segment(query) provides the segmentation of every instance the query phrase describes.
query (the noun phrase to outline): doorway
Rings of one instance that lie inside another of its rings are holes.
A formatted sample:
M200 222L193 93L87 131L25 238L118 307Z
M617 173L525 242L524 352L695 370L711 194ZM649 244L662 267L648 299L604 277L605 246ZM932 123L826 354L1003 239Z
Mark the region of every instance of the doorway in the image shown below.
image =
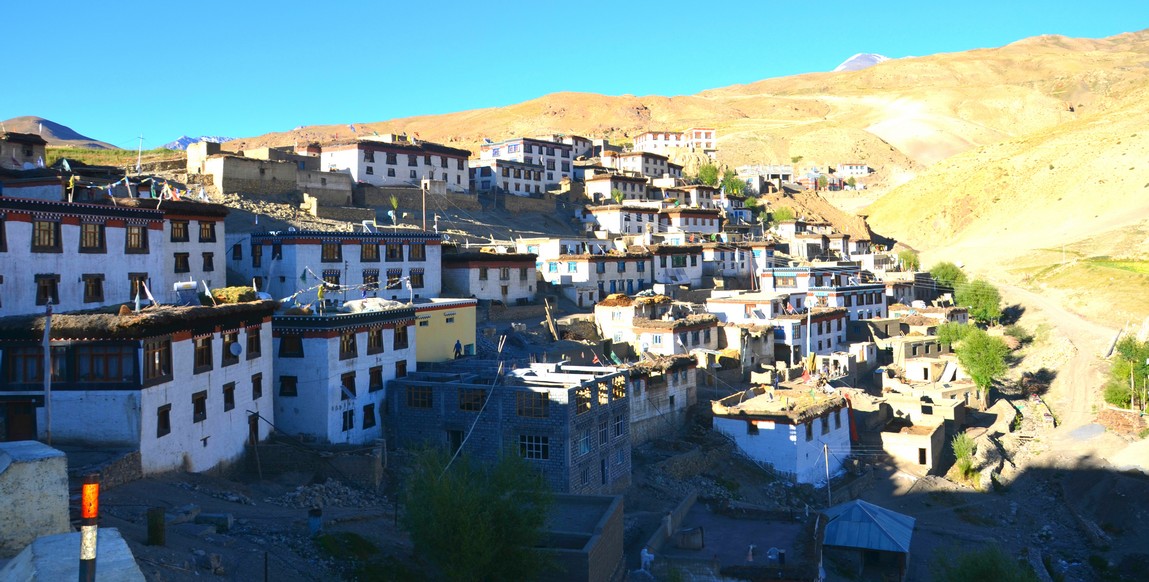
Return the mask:
M5 427L3 440L8 441L36 440L37 436L36 409L34 403L26 401L8 402L4 407L4 420Z

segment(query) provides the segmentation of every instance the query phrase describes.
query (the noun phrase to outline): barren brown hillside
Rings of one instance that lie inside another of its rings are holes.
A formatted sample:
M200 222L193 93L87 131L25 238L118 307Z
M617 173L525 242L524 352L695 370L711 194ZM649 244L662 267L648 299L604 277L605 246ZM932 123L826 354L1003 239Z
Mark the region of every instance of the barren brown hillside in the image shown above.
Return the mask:
M999 48L894 60L858 72L820 73L773 79L675 97L558 93L510 106L366 123L354 120L360 135L389 132L418 133L421 138L476 150L484 137L496 140L518 135L569 133L622 140L646 130L712 126L720 131L720 162L733 165L751 162L787 162L793 156L803 156L803 163L828 164L844 161L862 161L879 170L878 181L896 185L911 178L923 167L969 149L1052 128L1084 114L1113 107L1111 101L1143 82L1149 35L1145 31L1101 39L1073 39L1055 36L1034 37ZM351 130L342 125L303 127L293 131L242 139L227 145L232 148L347 138Z

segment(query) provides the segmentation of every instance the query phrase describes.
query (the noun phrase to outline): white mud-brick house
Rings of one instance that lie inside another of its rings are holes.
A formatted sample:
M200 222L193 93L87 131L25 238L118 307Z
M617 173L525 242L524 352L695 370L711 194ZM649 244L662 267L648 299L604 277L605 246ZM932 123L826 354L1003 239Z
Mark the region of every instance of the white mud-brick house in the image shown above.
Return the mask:
M851 455L849 416L845 399L840 395L815 392L805 389L785 389L753 388L711 403L714 430L730 438L741 451L757 463L796 483L810 484L825 483L828 474L832 477L842 471L844 461Z
M0 169L17 170L32 169L47 163L47 156L46 151L47 141L38 135L3 131L0 135Z
M465 192L469 187L470 174L468 168L471 151L394 135L387 135L377 139L361 139L355 141L324 145L320 157L320 166L323 170L350 173L354 182L384 187L391 186L419 186L424 179L445 182L448 190L454 192Z
M600 157L600 163L604 166L625 174L633 176L641 176L649 179L664 178L680 179L682 176L680 167L670 163L666 156L654 153L638 151L630 152L620 152L604 151Z
M154 251L163 255L163 270L155 280L163 283L163 287L151 289L157 300L166 303L175 303L179 299L172 285L182 282L194 282L202 292L205 283L209 289L226 286L227 280L226 274L227 258L225 219L229 211L226 206L201 202L146 199L124 199L116 201L119 206L160 210L164 216L163 229L153 242Z
M453 297L473 297L477 299L500 301L507 304L526 303L534 300L537 282L536 255L527 253L470 252L443 253L442 266L444 291Z
M840 285L832 283L813 287L806 292L804 305L819 307L845 307L848 311L850 320L880 319L886 317L888 313L884 285L880 283L868 284L852 284ZM849 279L856 282L856 278Z
M634 351L640 347L635 344L637 337L634 324L635 319L672 319L683 310L681 305L676 306L670 297L663 295L656 295L632 297L621 293L617 293L608 296L594 305L595 322L603 338L612 340L616 344L631 344Z
M690 128L683 132L667 131L648 131L634 137L634 150L659 154L668 154L672 148L688 148L702 152L712 157L717 153L717 132L712 128Z
M7 266L0 269L0 315L43 313L50 302L56 312L81 310L129 302L138 291L147 304L141 282L149 286L157 300L165 298L158 291L165 287L163 244L164 214L155 210L98 204L58 202L0 197L0 264Z
M630 387L630 435L632 447L658 438L672 437L685 426L688 409L697 402L697 359L689 355L677 355L643 360L625 367L629 371Z
M937 324L952 323L964 324L969 323L968 308L956 306L942 307L929 306L921 307L912 307L898 302L889 306L888 311L889 317L897 318L916 315L936 320Z
M706 310L716 315L720 321L727 323L764 325L768 325L776 317L794 311L789 305L790 296L786 293L752 292L730 292L730 295L712 296L706 300Z
M153 307L136 314L53 314L51 324L52 374L50 427L44 406L42 345L44 316L26 316L0 319L0 407L5 408L7 440L51 438L58 443L74 442L88 445L138 449L144 476L179 470L201 473L239 460L246 445L266 438L275 422L272 400L271 316L275 308L274 302L252 302L211 307Z
M719 201L721 197L720 188L699 184L671 187L661 189L667 203L678 207L715 209L720 206Z
M647 250L653 255L654 271L654 282L673 285L687 285L693 288L700 288L703 274L702 246L697 244L658 244L660 245L638 246L632 247L632 251L641 249Z
M703 276L731 278L737 278L747 283L752 279L753 269L752 250L749 244L739 243L706 242L702 243L702 255Z
M721 218L719 210L695 208L665 208L660 211L660 230L667 238L667 242L674 244L683 244L700 243L721 232Z
M517 453L540 472L548 484L557 492L588 495L621 492L629 485L631 472L630 401L626 371L614 367L574 366L565 363L537 364L505 371L494 390L498 364L470 368L466 371L420 372L391 382L388 387L388 440L401 448L441 446L451 453L459 450L481 463L494 462L506 452Z
M844 179L852 177L857 178L868 176L872 170L867 164L859 162L844 162L837 165L836 175Z
M544 166L540 164L530 164L504 159L485 159L483 160L470 160L470 187L473 192L484 192L499 191L521 197L538 197L545 193L549 184L545 178Z
M633 294L651 287L653 280L652 254L648 253L610 251L602 254L561 255L545 261L540 271L542 280L557 286L562 294L580 306L589 306L613 293Z
M573 148L571 144L531 138L519 137L495 143L486 143L480 146L480 160L497 159L511 160L527 164L538 164L544 167L544 181L547 188L556 187L563 179L572 177Z
M274 318L275 394L278 430L305 440L324 443L367 444L383 436L381 421L386 394L386 383L416 370L415 312L414 307L404 306L370 312L296 315L280 314Z
M635 339L631 342L640 353L648 352L657 355L689 354L694 350L717 350L719 338L717 318L711 314L694 314L682 316L675 320L657 319L642 319L636 318L633 322L633 332Z
M660 228L658 223L659 211L657 202L650 202L651 206L639 206L635 203L621 205L615 204L597 205L588 205L582 211L582 221L590 226L592 230L604 231L611 234L628 234L633 235L649 233L656 233Z
M582 136L562 134L553 134L550 136L545 136L538 138L542 140L570 145L572 149L572 156L576 159L580 157L587 158L593 156L594 147L593 140Z
M441 235L417 230L393 230L376 232L288 231L228 235L228 268L248 282L253 281L259 290L268 292L276 299L291 298L294 302L309 303L317 300L320 280L328 284L324 299L332 303L371 297L405 301L439 296L442 288L441 269Z
M624 201L642 201L653 200L646 177L609 173L595 175L585 179L585 196L595 204L619 203L614 196L616 191L620 193Z
M804 314L800 313L776 315L773 319L775 334L776 358L781 361L785 361L790 365L798 365L810 353L825 355L841 350L846 344L846 332L847 312L846 308L814 308Z

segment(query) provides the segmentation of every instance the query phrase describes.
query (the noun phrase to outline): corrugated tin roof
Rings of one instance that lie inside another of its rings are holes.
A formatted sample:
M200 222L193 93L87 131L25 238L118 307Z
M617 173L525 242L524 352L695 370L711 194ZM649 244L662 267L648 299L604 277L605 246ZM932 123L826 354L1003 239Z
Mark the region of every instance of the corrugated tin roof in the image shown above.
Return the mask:
M908 553L912 537L915 519L860 500L856 500L832 507L823 512L830 520L825 527L824 544L830 546L849 547L892 552Z

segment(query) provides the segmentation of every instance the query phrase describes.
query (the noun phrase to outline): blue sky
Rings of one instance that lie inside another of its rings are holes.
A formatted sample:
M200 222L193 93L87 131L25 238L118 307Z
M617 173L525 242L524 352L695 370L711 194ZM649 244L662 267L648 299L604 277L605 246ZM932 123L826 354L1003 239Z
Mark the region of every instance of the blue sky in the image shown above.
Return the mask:
M1122 0L1087 3L1054 0L935 2L907 1L788 1L644 2L588 0L570 4L548 0L499 2L362 0L294 1L104 2L66 0L52 4L6 2L0 7L8 85L0 94L0 120L22 115L40 115L94 138L133 149L142 132L145 147L156 147L183 134L243 137L305 125L367 122L511 104L559 91L646 95L683 95L706 89L807 72L829 71L856 52L873 52L895 58L1000 46L1038 33L1097 38L1149 27L1149 8L1143 0Z

